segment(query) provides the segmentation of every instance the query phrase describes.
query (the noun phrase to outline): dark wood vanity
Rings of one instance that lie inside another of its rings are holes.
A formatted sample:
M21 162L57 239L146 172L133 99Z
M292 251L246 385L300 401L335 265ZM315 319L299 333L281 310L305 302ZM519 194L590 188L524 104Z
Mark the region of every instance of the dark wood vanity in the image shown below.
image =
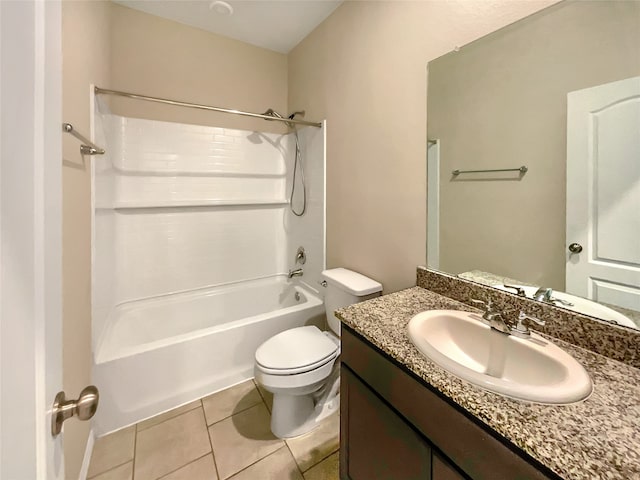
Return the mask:
M504 480L529 479L536 480L560 478L543 465L482 424L431 386L410 373L347 326L342 327L340 476L344 480L390 480L421 479L446 480L469 479Z

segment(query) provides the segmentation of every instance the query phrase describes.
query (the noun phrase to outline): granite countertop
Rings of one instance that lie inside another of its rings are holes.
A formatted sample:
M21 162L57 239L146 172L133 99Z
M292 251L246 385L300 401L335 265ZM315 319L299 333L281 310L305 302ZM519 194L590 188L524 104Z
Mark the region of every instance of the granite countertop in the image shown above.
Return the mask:
M447 372L422 356L409 340L407 325L412 316L422 311L440 309L475 311L472 307L418 287L409 289L350 306L335 312L339 318L375 346L396 360L516 446L523 450L562 477L568 479L640 479L640 370L625 364L551 337L547 337L570 354L583 365L592 378L594 389L589 399L572 405L560 406L539 405L510 399L478 388Z

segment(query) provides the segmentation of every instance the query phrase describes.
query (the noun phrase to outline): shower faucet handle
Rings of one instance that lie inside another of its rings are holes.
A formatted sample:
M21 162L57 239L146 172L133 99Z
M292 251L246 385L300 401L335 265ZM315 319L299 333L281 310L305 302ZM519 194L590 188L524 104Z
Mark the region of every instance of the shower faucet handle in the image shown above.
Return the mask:
M306 255L304 247L300 246L297 251L295 259L295 263L297 264L299 263L303 265L306 263Z

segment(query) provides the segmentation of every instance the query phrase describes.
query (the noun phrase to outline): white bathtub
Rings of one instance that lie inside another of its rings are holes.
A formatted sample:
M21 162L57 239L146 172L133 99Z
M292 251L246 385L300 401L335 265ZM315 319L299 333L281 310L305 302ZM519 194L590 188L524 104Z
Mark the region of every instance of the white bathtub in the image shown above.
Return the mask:
M115 308L109 318L94 353L94 382L100 390L100 406L95 417L94 428L97 435L102 435L253 377L254 354L257 347L271 336L290 328L312 324L322 327L324 323L324 307L321 298L299 283L280 275L203 290L126 303Z

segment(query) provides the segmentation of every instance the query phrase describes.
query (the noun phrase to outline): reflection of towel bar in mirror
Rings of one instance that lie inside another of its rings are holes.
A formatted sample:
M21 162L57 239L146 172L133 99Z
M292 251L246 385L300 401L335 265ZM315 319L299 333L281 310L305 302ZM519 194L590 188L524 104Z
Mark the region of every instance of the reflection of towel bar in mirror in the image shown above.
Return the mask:
M459 170L457 169L452 171L452 175L455 176L462 174L471 173L500 172L504 172L515 171L521 172L519 173L524 174L528 171L528 167L522 166L518 168L498 169L494 169L472 170Z
M99 147L82 135L83 134L78 133L70 123L62 123L63 131L70 134L82 142L80 148L80 152L85 155L101 155L105 153L105 150Z

